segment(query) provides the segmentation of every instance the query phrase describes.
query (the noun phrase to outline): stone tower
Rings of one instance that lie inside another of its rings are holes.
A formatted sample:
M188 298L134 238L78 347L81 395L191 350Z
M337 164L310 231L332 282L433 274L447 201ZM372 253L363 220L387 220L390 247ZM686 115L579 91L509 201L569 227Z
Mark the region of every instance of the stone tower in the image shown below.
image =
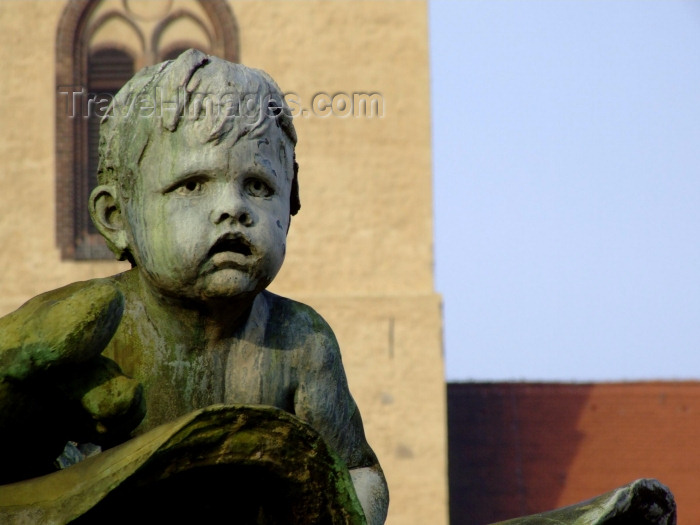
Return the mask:
M0 184L0 239L4 248L0 253L0 313L4 315L38 293L75 281L113 274L127 268L106 258L82 212L94 161L89 158L94 123L83 118L90 93L103 92L130 71L171 56L182 48L194 47L268 71L286 93L296 117L302 210L292 221L286 263L270 290L312 305L329 321L339 340L352 391L363 414L368 437L385 470L391 493L388 524L447 524L446 426L440 301L433 284L431 164L427 1L356 0L343 2L324 0L147 0L28 0L0 2L0 57L6 69L0 80ZM113 69L99 69L105 63L117 64Z

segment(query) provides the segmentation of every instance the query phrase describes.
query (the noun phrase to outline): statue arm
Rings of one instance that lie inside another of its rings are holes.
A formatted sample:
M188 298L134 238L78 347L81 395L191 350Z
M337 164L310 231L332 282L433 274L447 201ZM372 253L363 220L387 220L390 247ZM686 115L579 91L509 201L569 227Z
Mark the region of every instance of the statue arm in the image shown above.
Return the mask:
M118 327L123 309L124 299L118 289L106 279L75 283L37 296L0 320L0 446L12 451L18 465L16 469L7 468L3 481L29 473L22 465L24 452L41 457L44 465L50 465L68 439L80 440L84 436L90 436L87 441L118 428L122 432L122 423L133 424L132 417L140 408L140 385L123 376L116 364L100 355Z
M385 478L376 456L367 442L359 410L349 391L337 343L329 327L326 333L316 333L317 342L309 352L313 353L310 365L305 368L306 377L300 379L295 398L295 411L297 416L311 424L347 464L356 492L366 516L368 525L380 525L384 523L388 508L389 495Z
M368 525L381 524L385 523L388 507L389 496L387 484L381 468L378 463L372 466L357 468L349 470L357 496L364 512Z

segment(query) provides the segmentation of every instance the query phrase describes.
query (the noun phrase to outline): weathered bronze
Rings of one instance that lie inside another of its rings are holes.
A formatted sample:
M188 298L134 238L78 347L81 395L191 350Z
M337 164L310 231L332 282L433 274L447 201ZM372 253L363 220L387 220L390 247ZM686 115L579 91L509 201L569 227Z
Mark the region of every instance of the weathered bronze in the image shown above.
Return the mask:
M384 523L389 497L381 467L366 440L359 411L349 391L336 339L327 323L310 307L265 291L283 264L291 218L299 209L295 130L281 91L266 73L190 50L174 60L141 70L116 96L101 126L98 184L90 197L90 212L96 226L117 258L130 261L133 269L116 276L79 283L38 296L0 321L0 444L11 461L0 472L4 484L53 471L52 463L67 441L96 443L106 449L204 407L221 404L263 405L280 408L310 425L347 467L368 524Z
M555 510L505 521L492 525L676 525L677 514L675 501L669 489L654 479L641 479L610 492L578 504Z
M128 523L223 523L279 525L334 524L360 525L366 523L345 465L312 428L285 412L271 407L220 406L198 410L62 471L36 479L3 486L0 492L0 522L7 525L19 524L62 523L113 525Z

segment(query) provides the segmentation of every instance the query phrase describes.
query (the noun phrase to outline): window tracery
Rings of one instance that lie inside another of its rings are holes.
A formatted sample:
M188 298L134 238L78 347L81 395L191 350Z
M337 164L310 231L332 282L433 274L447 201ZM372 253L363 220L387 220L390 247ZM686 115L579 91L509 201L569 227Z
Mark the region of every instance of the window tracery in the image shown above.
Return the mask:
M113 259L112 255L93 226L87 210L89 193L96 184L97 150L100 117L110 99L135 72L145 66L176 57L190 47L233 61L238 61L238 30L233 13L225 0L71 0L66 6L59 22L56 45L56 195L57 241L63 259Z

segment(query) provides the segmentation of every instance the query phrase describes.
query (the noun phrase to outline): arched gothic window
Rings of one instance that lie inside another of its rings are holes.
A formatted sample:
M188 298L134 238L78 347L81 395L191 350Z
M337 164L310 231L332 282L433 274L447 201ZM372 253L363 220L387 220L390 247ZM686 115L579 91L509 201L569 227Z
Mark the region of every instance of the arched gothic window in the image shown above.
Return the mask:
M112 255L90 221L87 205L90 192L96 184L97 152L100 119L113 95L140 68L178 56L183 51L191 47L233 61L238 61L238 31L233 13L224 0L71 0L66 6L59 22L56 46L56 194L57 242L63 259L113 259Z

